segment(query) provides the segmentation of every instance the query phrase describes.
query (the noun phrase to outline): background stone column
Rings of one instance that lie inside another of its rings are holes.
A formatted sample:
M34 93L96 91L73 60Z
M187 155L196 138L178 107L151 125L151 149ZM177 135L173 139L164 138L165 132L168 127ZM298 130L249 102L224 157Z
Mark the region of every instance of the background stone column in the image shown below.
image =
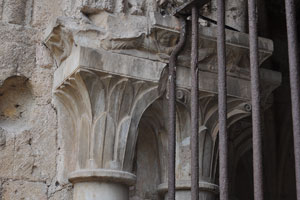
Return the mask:
M200 181L199 184L199 199L202 200L214 200L216 197L219 191L219 187L216 185L215 184L203 181ZM191 198L191 181L189 180L180 180L176 182L176 200L190 200ZM159 192L164 196L164 200L167 200L168 198L168 187L167 183L164 183L158 186L158 188Z

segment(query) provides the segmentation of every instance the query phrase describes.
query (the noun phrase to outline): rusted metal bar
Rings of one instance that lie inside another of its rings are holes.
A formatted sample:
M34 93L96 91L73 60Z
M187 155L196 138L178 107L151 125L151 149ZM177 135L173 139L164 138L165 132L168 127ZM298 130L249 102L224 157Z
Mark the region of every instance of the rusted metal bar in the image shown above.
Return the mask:
M181 24L181 28L180 39L178 43L172 53L169 60L169 79L168 77L169 85L169 102L168 106L169 112L169 120L168 127L169 131L168 136L168 154L169 152L168 159L168 200L175 200L175 168L176 146L176 62L178 54L179 54L183 47L185 43L186 37L186 20L182 18L180 18Z
M219 166L220 164L219 171L220 199L221 200L229 200L229 192L228 185L229 187L228 168L228 145L227 122L227 92L226 69L226 55L225 32L225 0L217 0L218 9L217 7L218 35L217 43L218 61L218 100L219 122Z
M191 138L191 200L199 200L199 141L198 137L199 127L199 100L198 95L199 97L198 82L198 25L199 27L198 20L198 10L197 6L192 6L192 32L191 55L191 82L192 86L191 91L191 131L192 129Z
M300 85L299 87L300 82L299 77L300 79L299 68L299 59L298 54L299 56L298 41L297 34L296 15L295 10L296 6L294 0L285 0L286 15L287 27L288 45L289 59L290 81L291 93L292 111L293 121L294 146L295 163L296 177L296 182L297 200L300 200Z
M261 110L260 103L261 97L260 92L259 69L258 46L257 20L257 4L256 0L248 0L249 28L250 57L251 84L252 109L252 118L253 140L253 167L254 189L254 200L264 200L263 175L263 171L262 139L261 116Z

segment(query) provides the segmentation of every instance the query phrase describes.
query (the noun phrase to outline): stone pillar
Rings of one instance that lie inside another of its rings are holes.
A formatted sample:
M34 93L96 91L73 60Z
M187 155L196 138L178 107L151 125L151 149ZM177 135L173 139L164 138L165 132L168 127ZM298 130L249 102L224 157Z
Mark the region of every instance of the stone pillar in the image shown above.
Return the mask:
M199 122L199 200L216 200L219 192L219 188L217 184L218 145L218 141L217 137L218 133L218 122L217 95L204 92L200 92L199 113L200 113ZM176 199L181 200L181 199L190 200L191 198L191 152L190 145L191 135L190 104L190 91L185 89L177 89L177 100L176 109L177 113L176 142ZM251 112L250 105L247 104L247 101L233 97L228 97L228 124L229 126L241 119L250 116ZM163 160L161 161L162 183L158 187L158 192L167 200L168 194L168 176L167 178L168 171L167 162ZM161 149L160 157L167 159L168 151L166 136L161 132L158 144L162 145L158 148Z
M135 175L127 172L122 171L101 169L95 170L90 170L81 170L71 173L69 179L74 185L74 190L73 199L76 200L125 200L129 200L129 187L135 183Z
M202 200L214 200L216 197L219 191L219 187L216 185L215 184L203 181L200 181L199 184L199 199ZM186 181L181 180L177 181L176 182L176 200L190 200L191 198L191 182L190 180ZM158 189L160 193L164 195L164 200L167 200L168 198L168 188L167 183L166 183L159 185Z
M66 126L66 130L64 130L67 146L66 152L69 152L68 177L69 181L74 184L74 200L129 200L129 187L135 184L136 176L131 173L135 150L135 145L137 137L139 121L145 109L159 97L157 88L157 84L149 82L107 73L100 71L80 68L71 72L68 77L61 79L63 83L58 83L59 78L56 79L57 86L54 90L55 95L59 101L60 109L64 108L65 119L71 124ZM82 48L81 52L86 62L96 59L101 58L101 54ZM65 73L58 70L56 76L56 78Z

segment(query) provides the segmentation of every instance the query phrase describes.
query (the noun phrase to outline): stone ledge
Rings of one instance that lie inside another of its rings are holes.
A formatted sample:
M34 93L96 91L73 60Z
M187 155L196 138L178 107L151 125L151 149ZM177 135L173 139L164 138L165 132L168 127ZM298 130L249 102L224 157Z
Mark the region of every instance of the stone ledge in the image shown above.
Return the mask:
M126 55L119 54L97 49L82 47L73 47L72 53L61 65L56 71L54 77L54 82L53 87L54 91L61 86L63 86L64 82L70 78L73 74L82 70L86 70L97 71L129 78L157 83L159 83L164 69L167 65L166 63L149 60ZM228 95L234 97L249 100L251 99L251 89L250 80L227 75L228 87ZM217 84L217 73L206 71L199 71L199 90L213 93L217 93L218 89ZM281 82L281 73L270 70L261 68L260 70L262 85L262 89L265 82L272 86L273 89L279 86ZM177 86L180 88L190 89L191 85L190 72L190 68L182 67L177 67Z
M134 185L136 180L136 176L133 174L128 172L115 170L105 169L85 169L81 170L75 171L69 174L69 180L71 183L86 182L92 181L107 182L117 182L122 183L126 185Z

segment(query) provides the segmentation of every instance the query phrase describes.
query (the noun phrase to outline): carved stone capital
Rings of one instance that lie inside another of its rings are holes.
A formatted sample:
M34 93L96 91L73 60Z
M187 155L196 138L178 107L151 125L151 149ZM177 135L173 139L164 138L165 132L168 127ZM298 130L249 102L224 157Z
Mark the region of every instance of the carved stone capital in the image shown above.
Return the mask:
M69 113L74 127L74 133L73 142L76 153L76 170L87 169L111 169L116 170L131 171L131 165L134 155L137 127L142 114L147 107L158 97L157 92L157 87L155 84L139 80L132 79L110 74L82 69L79 69L64 81L54 92Z

